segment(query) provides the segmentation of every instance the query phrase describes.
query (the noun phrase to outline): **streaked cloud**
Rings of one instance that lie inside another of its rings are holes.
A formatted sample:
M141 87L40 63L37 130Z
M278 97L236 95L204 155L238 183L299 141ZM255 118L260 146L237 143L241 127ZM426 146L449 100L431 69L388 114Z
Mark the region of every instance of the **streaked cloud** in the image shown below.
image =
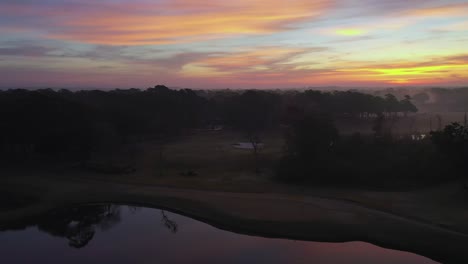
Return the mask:
M421 8L417 8L407 12L410 16L427 17L443 17L466 16L468 9L468 3L457 3L453 4L448 1L444 1L447 3L441 5L429 7Z
M46 37L87 43L113 45L137 45L164 44L190 42L214 39L230 36L257 34L269 34L290 29L300 22L310 21L323 13L330 5L330 1L305 0L277 1L260 0L214 1L174 0L176 1L122 1L116 2L106 1L93 4L87 4L79 5L75 10L76 2L71 2L68 9L66 4L60 5L18 4L7 4L2 10L1 14L13 13L36 18L49 26L40 29ZM34 24L23 25L20 21L16 28L34 28Z
M0 46L0 56L22 56L35 57L44 56L53 49L45 47L37 46L32 46L34 45L30 46L24 46L4 47Z
M210 0L100 0L46 0L42 1L24 0L0 0L0 87L15 85L31 86L130 87L146 87L160 82L170 86L208 88L236 87L263 88L318 86L461 85L468 85L468 64L466 46L468 35L468 0L398 0L392 1L370 0L242 0L236 1Z
M323 51L325 48L293 48L271 47L264 47L256 49L227 54L223 54L220 56L214 56L206 57L201 60L195 61L185 66L198 68L199 69L203 68L208 69L212 72L228 74L243 72L261 72L284 71L292 70L301 64L293 63L293 59L309 53ZM185 73L190 74L190 71L185 71Z
M452 23L451 23L447 25L439 26L435 26L432 30L435 32L447 32L464 31L468 31L468 20L465 21Z

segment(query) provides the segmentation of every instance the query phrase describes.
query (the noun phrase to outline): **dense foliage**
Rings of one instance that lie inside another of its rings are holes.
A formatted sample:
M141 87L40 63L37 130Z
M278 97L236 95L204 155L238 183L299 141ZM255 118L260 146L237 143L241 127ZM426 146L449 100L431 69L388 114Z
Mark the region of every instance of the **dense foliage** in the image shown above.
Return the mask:
M86 160L92 152L104 146L133 142L142 139L157 139L173 137L187 133L191 130L207 127L215 123L242 131L251 138L260 141L259 136L262 131L278 128L283 124L287 125L293 120L312 113L326 113L332 117L348 116L354 118L367 118L381 114L388 116L417 111L409 97L399 100L391 95L381 97L355 92L329 92L309 91L287 93L251 90L247 91L196 91L188 89L172 90L162 85L144 90L135 89L102 91L98 90L87 90L77 91L44 89L31 91L21 89L0 91L0 153L7 158L15 157L21 159L35 155L41 155Z
M273 130L285 132L286 144L283 158L278 162L277 175L279 179L292 182L363 184L386 186L411 179L417 184L423 177L426 182L445 180L466 172L466 161L468 157L468 131L466 127L456 123L431 133L431 137L418 141L403 137L393 137L391 131L385 128L385 122L417 111L410 96L396 96L389 94L378 96L351 91L320 92L311 90L288 92L258 91L196 91L188 89L172 90L162 85L144 90L135 89L106 91L94 90L73 91L44 89L31 91L19 89L0 91L0 154L3 160L48 157L86 161L94 151L116 145L147 140L163 141L187 134L196 129L208 129L218 125L242 132L254 144L261 142L263 132ZM374 134L343 134L335 126L335 120L364 121L372 125ZM420 93L416 100L427 100ZM259 159L255 147L255 160Z
M104 91L95 90L71 92L67 90L54 91L49 89L32 91L22 90L12 90L0 92L0 148L10 156L15 155L23 157L33 153L66 156L75 156L81 159L86 159L90 152L103 144L117 144L130 141L143 135L147 136L158 137L178 134L189 128L198 126L207 105L207 100L197 95L191 90L171 90L163 86L158 86L142 91L137 89Z
M442 156L452 162L453 162L456 167L462 169L461 174L465 175L467 171L466 170L468 167L467 160L468 162L468 128L457 123L453 123L453 124L446 126L444 130L440 131L435 131L431 133L431 137L433 142L437 147Z
M443 130L431 132L431 138L414 140L410 137L402 137L382 136L380 130L376 129L374 135L362 135L357 133L352 135L339 135L331 118L327 118L323 116L306 116L294 122L287 134L287 146L286 151L278 166L277 175L280 180L295 183L330 184L336 187L340 185L347 186L351 185L388 188L389 187L411 187L457 179L466 174L468 153L468 129L456 123L448 126ZM381 120L384 116L380 116L376 120Z
M425 112L468 112L468 87L458 88L420 88L412 87L410 88L393 88L369 92L375 95L383 96L386 94L391 94L402 98L406 95L411 95L412 101L420 111Z
M298 105L314 110L316 112L323 112L341 115L345 114L362 117L375 116L381 113L384 113L388 115L395 115L401 113L405 114L413 112L417 112L417 108L411 103L411 99L409 96L405 96L402 100L398 100L393 94L387 94L383 97L375 96L358 92L348 91L323 92L311 90L308 90L302 93L298 93L293 99L293 102Z

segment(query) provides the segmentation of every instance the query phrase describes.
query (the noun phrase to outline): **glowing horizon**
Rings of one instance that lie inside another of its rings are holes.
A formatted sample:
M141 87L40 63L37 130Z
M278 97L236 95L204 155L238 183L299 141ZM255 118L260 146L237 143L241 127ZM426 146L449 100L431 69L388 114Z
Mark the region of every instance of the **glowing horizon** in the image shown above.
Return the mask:
M417 0L384 2L376 0L295 0L289 1L247 0L232 1L158 0L105 0L101 1L51 0L38 1L24 0L0 0L0 88L13 87L79 87L110 88L149 87L160 83L175 87L200 88L284 88L318 86L368 87L407 86L468 86L468 1Z

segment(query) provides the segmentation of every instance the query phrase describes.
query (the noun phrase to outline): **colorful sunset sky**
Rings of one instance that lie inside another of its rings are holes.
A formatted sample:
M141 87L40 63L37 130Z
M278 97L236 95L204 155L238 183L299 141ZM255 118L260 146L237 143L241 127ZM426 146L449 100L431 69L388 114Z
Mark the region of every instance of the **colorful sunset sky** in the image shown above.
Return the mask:
M172 87L201 88L293 88L335 86L348 87L441 86L468 86L468 1L446 0L273 0L27 0L0 0L0 88L30 87L75 88L146 88L160 83Z

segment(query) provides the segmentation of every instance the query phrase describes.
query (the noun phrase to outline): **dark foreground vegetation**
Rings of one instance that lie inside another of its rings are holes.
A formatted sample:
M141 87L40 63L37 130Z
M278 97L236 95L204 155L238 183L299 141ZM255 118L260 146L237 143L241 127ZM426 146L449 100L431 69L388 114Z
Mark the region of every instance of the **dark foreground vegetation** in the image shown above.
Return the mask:
M468 144L468 132L465 124L456 123L435 129L429 134L422 134L415 129L410 133L402 134L394 131L393 125L398 120L407 118L418 111L411 96L386 94L381 96L351 91L324 92L309 90L298 92L244 91L196 91L188 89L172 90L162 85L144 90L135 89L103 91L98 90L78 91L44 89L32 91L19 89L0 92L0 153L3 163L13 164L39 160L57 161L74 161L88 165L94 153L114 150L125 144L132 144L152 140L163 144L200 130L218 130L227 129L241 132L252 146L255 172L262 173L257 161L263 135L269 131L283 131L286 141L283 156L275 169L278 180L289 182L305 182L317 184L333 184L385 186L403 182L411 185L446 181L465 176ZM349 124L372 125L371 133L339 131L336 122Z
M287 150L280 163L278 174L279 178L288 182L308 182L318 184L341 185L367 185L384 187L397 186L410 186L415 187L427 184L433 184L465 177L468 145L468 129L457 123L447 126L444 130L431 132L430 137L422 139L411 136L402 136L396 137L389 134L381 135L378 124L373 128L377 129L373 135L362 135L358 133L350 135L340 135L334 126L331 120L320 116L308 116L293 125L287 136ZM378 118L374 122L380 122Z

